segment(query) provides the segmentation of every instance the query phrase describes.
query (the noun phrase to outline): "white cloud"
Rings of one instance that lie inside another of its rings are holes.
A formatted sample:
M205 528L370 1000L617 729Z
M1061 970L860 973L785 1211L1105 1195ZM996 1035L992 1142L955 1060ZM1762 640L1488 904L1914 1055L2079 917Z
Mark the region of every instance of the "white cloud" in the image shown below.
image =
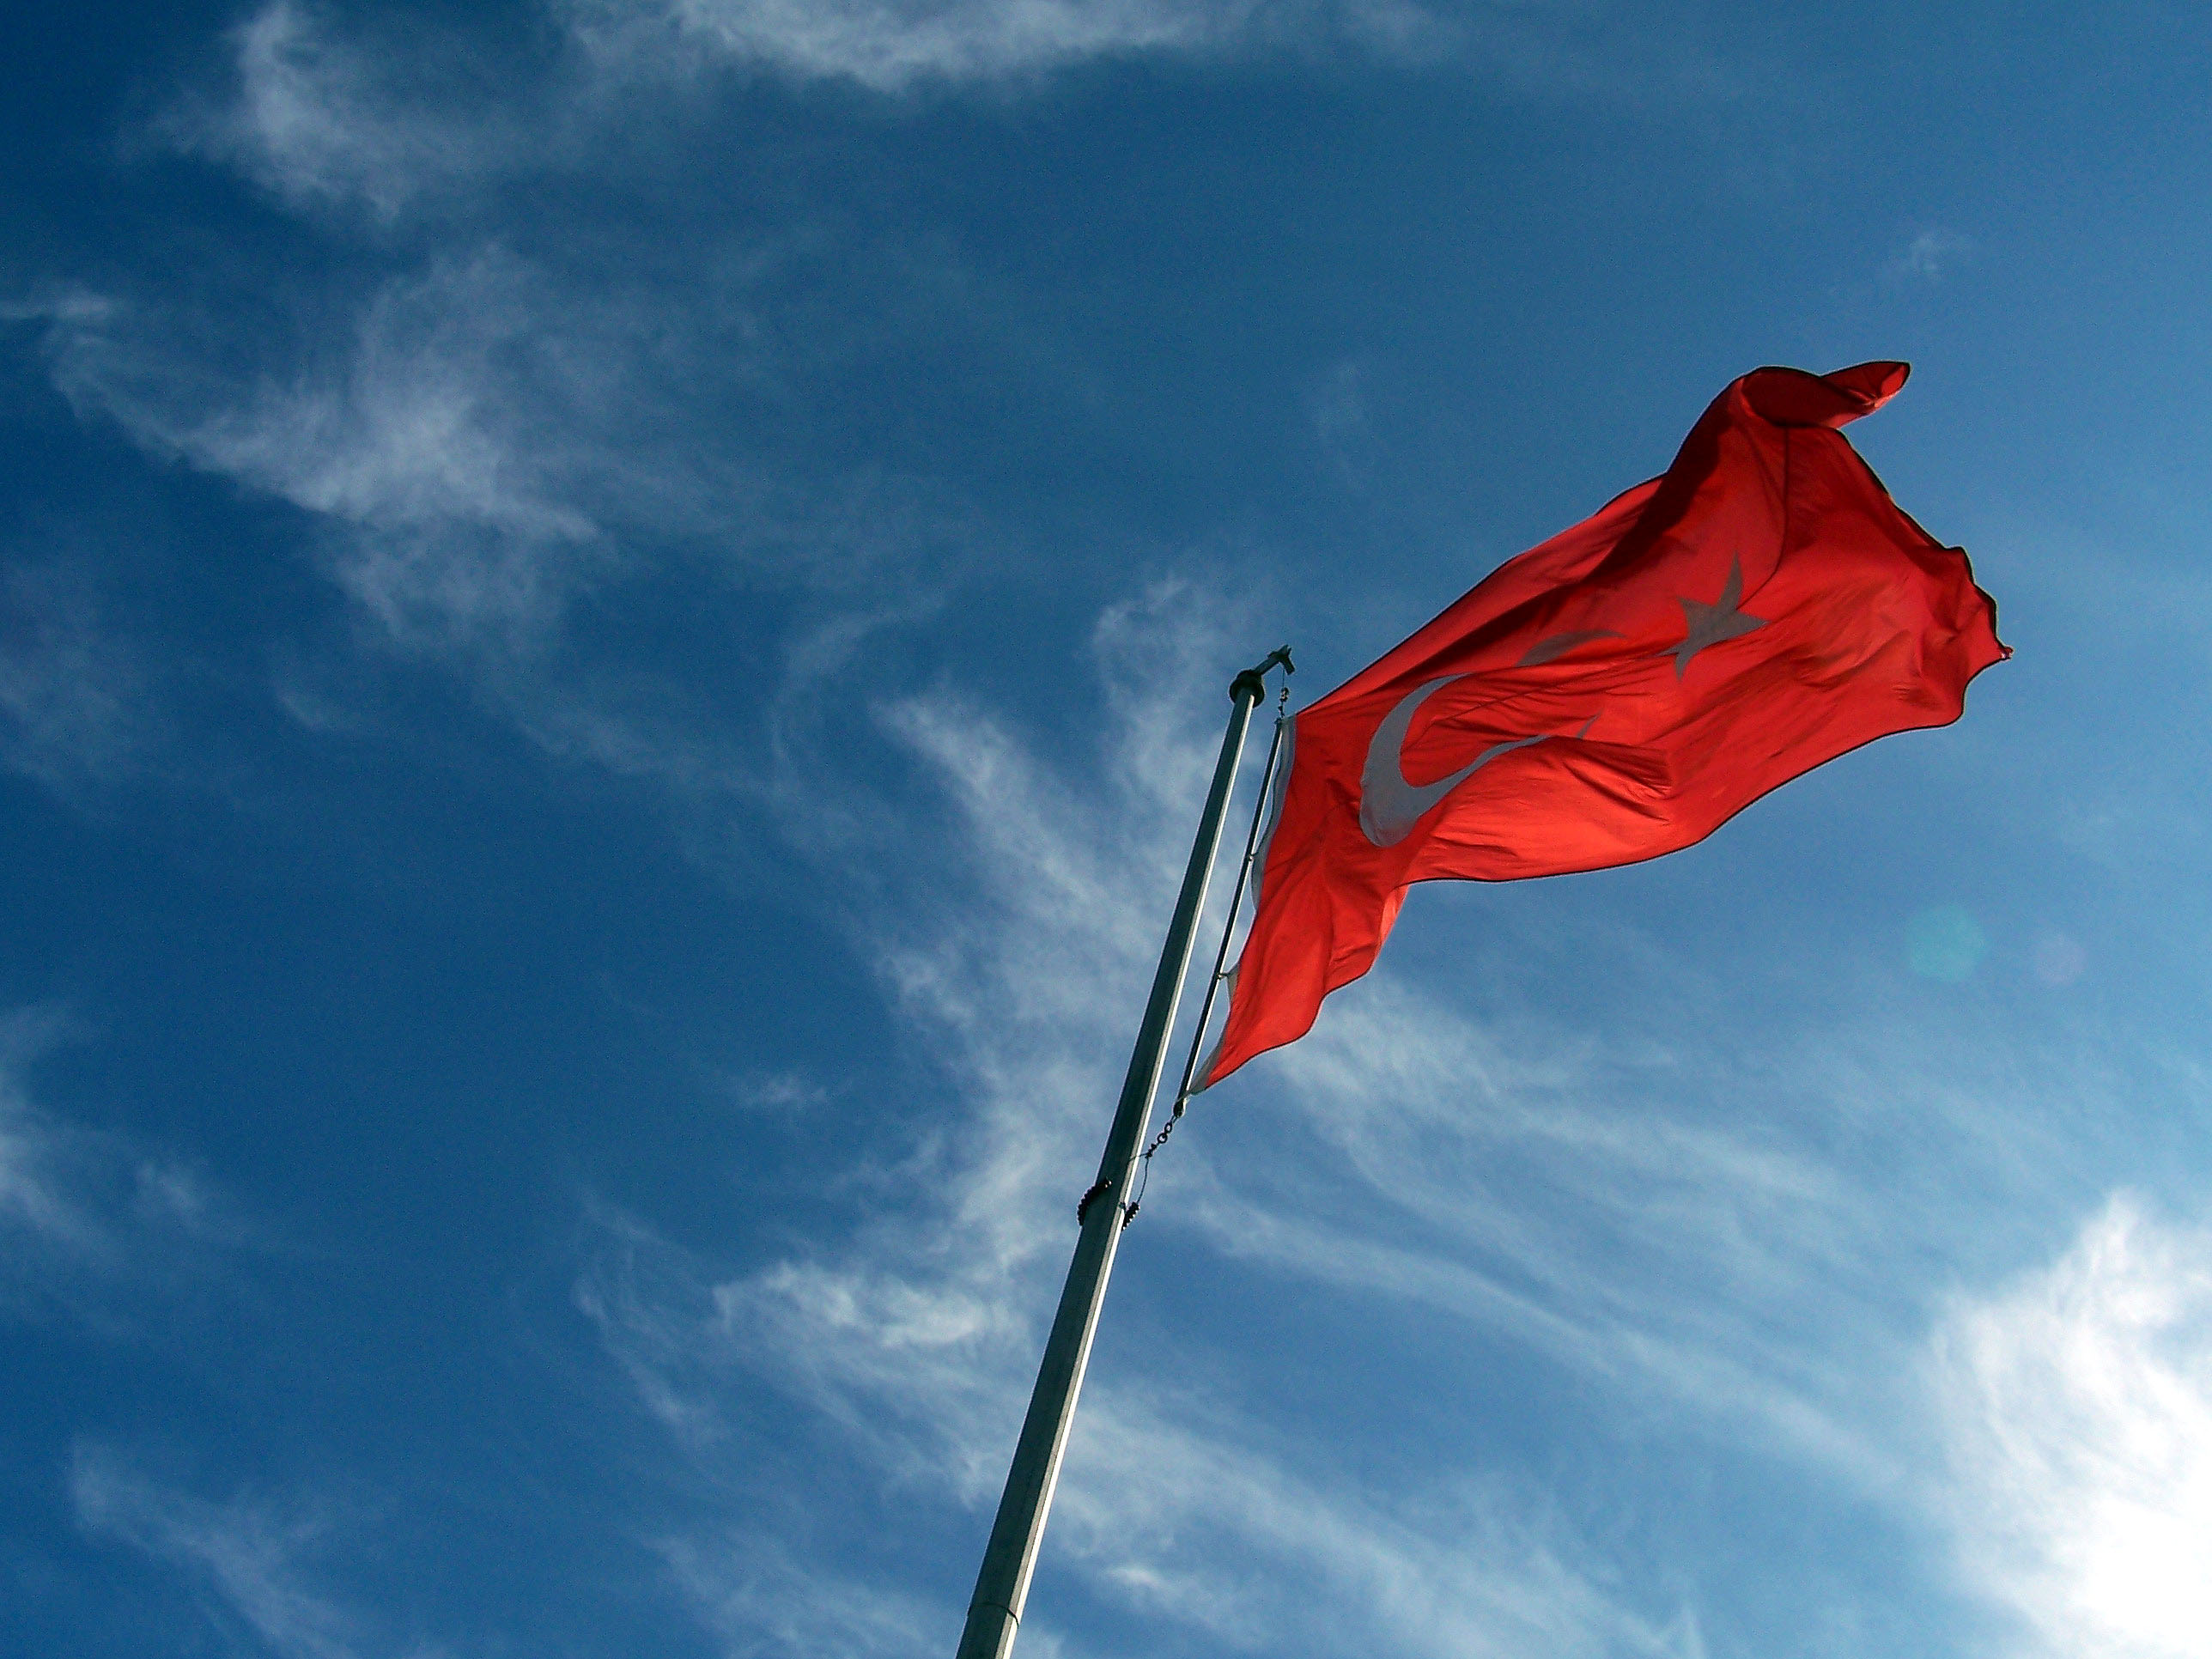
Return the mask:
M232 33L236 87L228 99L199 98L179 102L161 124L162 135L179 148L225 161L295 208L362 205L387 222L425 190L477 178L513 150L513 139L477 107L457 108L450 100L402 94L397 70L420 70L427 54L392 41L356 46L336 38L319 15L285 0L275 0Z
M709 50L803 78L842 78L886 93L921 82L1003 79L1049 71L1091 59L1156 53L1210 56L1336 41L1394 56L1431 56L1443 50L1456 33L1429 11L1406 0L569 0L567 10L581 36L609 58L665 53L672 42Z
M1413 0L546 0L582 54L525 64L501 83L453 72L483 49L457 40L424 48L420 36L343 34L316 8L274 0L233 33L234 85L223 94L180 101L160 126L168 143L230 164L296 210L358 205L388 226L417 205L522 172L585 166L605 148L590 135L641 76L658 80L718 62L748 65L801 81L842 81L887 94L921 87L1015 84L1093 61L1154 57L1218 60L1353 53L1413 65L1457 61L1533 90L1630 101L1735 100L1773 77L1735 70L1683 29L1679 13L1665 8L1608 8Z
M730 1654L750 1659L811 1659L832 1654L841 1659L920 1659L947 1651L957 1636L941 1609L867 1582L801 1565L781 1543L763 1535L742 1533L706 1542L680 1537L664 1540L659 1548L678 1586ZM1037 1644L1048 1659L1049 1645Z
M1595 98L1613 105L1704 108L1767 95L1785 80L1773 67L1748 65L1741 39L1712 48L1674 7L1516 3L1510 0L556 0L571 28L609 77L682 76L717 62L750 67L803 82L841 81L885 94L967 87L1019 88L1057 71L1101 61L1163 57L1207 62L1358 58L1415 67L1453 64L1540 97Z
M1305 408L1318 447L1344 484L1354 489L1364 489L1369 481L1380 447L1370 423L1368 403L1373 363L1364 356L1341 359L1319 377L1305 395Z
M84 785L112 783L139 765L159 721L153 705L149 675L135 651L105 622L90 584L69 563L48 560L10 564L0 571L0 764L66 794Z
M592 1259L573 1290L576 1308L596 1328L649 1412L671 1432L694 1447L718 1439L725 1431L712 1391L696 1382L702 1365L720 1358L719 1343L702 1353L702 1332L713 1329L712 1295L684 1258L633 1218L593 1201L587 1210L600 1235Z
M780 483L758 457L747 412L777 409L785 393L752 355L744 289L760 276L749 250L723 250L696 270L696 284L661 292L599 272L555 271L491 243L377 282L365 295L289 301L346 320L330 331L240 331L228 313L177 301L140 304L78 293L36 306L53 382L82 417L110 420L149 453L234 480L313 515L309 544L380 638L506 672L550 646L576 597L671 564L734 584L846 592L866 580L878 605L911 605L915 591L964 557L974 534L965 512L929 488L882 472ZM665 695L646 699L659 734L567 687L532 684L516 717L546 747L605 758L617 769L658 769L686 739L666 730ZM508 690L493 672L486 688L503 701Z
M820 1106L829 1099L829 1091L805 1073L792 1067L777 1070L751 1070L727 1078L726 1085L729 1098L748 1110L794 1112Z
M1443 1471L1421 1488L1375 1492L1321 1474L1318 1464L1271 1453L1245 1425L1192 1392L1154 1383L1142 1397L1121 1389L1088 1397L1055 1517L1059 1545L1134 1605L1242 1651L1387 1651L1443 1656L1663 1656L1687 1659L1699 1653L1694 1620L1685 1609L1656 1623L1625 1606L1599 1555L1531 1498L1504 1483Z
M1957 265L1973 256L1977 244L1970 237L1939 228L1920 231L1887 264L1884 273L1893 281L1917 280L1936 283Z
M313 292L299 268L231 275L240 288L207 301L77 294L34 309L46 325L54 380L81 412L112 420L146 449L282 499L316 516L326 567L385 636L419 648L520 657L544 645L574 596L641 568L641 544L680 544L750 576L829 583L895 562L939 568L975 544L965 505L902 476L791 479L748 426L783 424L835 375L839 353L959 326L998 337L964 270L957 282L922 281L946 259L941 248L889 252L833 317L818 304L825 258L853 281L849 248L824 249L822 227L793 220L713 240L678 276L629 257L590 269L605 228L528 257L532 227L510 185L518 176L635 164L589 135L666 103L586 53L535 59L487 82L450 66L471 52L274 0L234 33L234 87L171 112L166 141L236 167L298 212L351 203L407 234L377 247L406 260L363 293ZM1445 25L1404 0L837 0L799 6L775 0L580 0L557 15L605 52L664 63L670 41L805 76L836 76L887 88L923 80L997 79L1130 51L1233 53L1345 42L1416 57L1450 47L1540 81L1583 82L1597 62L1657 63L1637 20L1587 28L1545 8L1480 9ZM619 717L571 699L526 721L550 747L634 749Z
M1164 1381L1138 1390L1092 1382L1054 1510L1054 1561L1073 1563L1111 1598L1241 1650L1367 1651L1380 1630L1393 1651L1427 1655L1693 1656L1700 1652L1687 1611L1656 1622L1623 1607L1579 1561L1587 1550L1535 1504L1500 1487L1455 1480L1385 1498L1291 1466L1221 1404ZM698 1451L710 1448L688 1431L736 1364L767 1371L846 1428L878 1468L915 1495L951 1489L972 1510L996 1495L1038 1335L988 1275L781 1264L754 1278L713 1285L697 1263L623 1218L607 1218L616 1249L593 1263L578 1297L650 1407ZM942 1643L959 1585L928 1602L882 1586L856 1597L842 1574L747 1536L732 1540L671 1539L662 1547L709 1625L737 1651L915 1653ZM1090 1645L1031 1620L1025 1644Z
M80 1524L96 1534L118 1540L185 1573L218 1634L233 1637L240 1626L251 1632L257 1647L286 1659L361 1659L373 1653L435 1659L435 1650L380 1638L374 1621L328 1592L316 1567L337 1546L337 1516L327 1505L242 1496L222 1503L207 1500L148 1476L109 1448L87 1443L76 1448L70 1472L70 1493Z
M193 350L193 321L106 301L52 310L48 345L56 384L82 414L107 416L153 453L231 477L319 515L331 525L333 574L368 611L400 639L526 640L551 620L568 589L610 558L596 524L573 500L589 489L590 455L577 447L598 363L589 326L549 341L539 328L549 306L538 272L493 248L381 286L361 312L349 339L304 347L296 359L241 374L217 368L218 349Z
M1883 1231L1927 1225L1929 1217L1894 1203L1879 1222L1856 1180L1796 1139L1790 1119L1848 1121L1851 1081L1809 1055L1784 1054L1704 1087L1679 1073L1658 1033L1711 1030L1720 1015L1692 983L1656 994L1602 1045L1545 1020L1500 1014L1483 1024L1385 969L1331 1009L1294 1059L1267 1073L1271 1096L1294 1110L1305 1156L1235 1180L1211 1157L1179 1173L1191 1216L1223 1254L1272 1261L1297 1274L1429 1306L1534 1347L1573 1370L1799 1455L1812 1455L1875 1486L1892 1478L1866 1434L1857 1366L1824 1380L1823 1352L1843 1328L1863 1360L1887 1347L1901 1353L1911 1328L1879 1291ZM1745 1122L1742 1097L1759 1101L1761 1121Z
M1476 39L1521 41L1513 21L1474 33L1410 0L548 0L549 9L585 49L581 57L514 64L503 80L454 74L450 64L478 56L483 49L459 39L431 43L353 19L348 30L313 6L274 0L231 33L231 84L178 100L158 124L155 136L174 147L228 164L296 210L359 208L387 227L417 208L524 173L587 166L605 147L588 136L641 73L654 79L708 61L738 61L804 80L840 79L890 94L920 83L1003 82L1098 59L1158 54L1212 58L1348 47L1379 56L1425 61Z
M212 1249L237 1241L242 1233L196 1170L141 1148L123 1137L82 1127L42 1108L31 1097L25 1075L31 1066L67 1034L66 1023L51 1009L27 1009L0 1016L0 1307L23 1313L58 1305L100 1327L118 1318L118 1297L137 1282L175 1278Z
M1941 1328L1935 1370L1954 1485L1943 1501L1957 1526L1966 1566L1977 1584L2017 1611L2053 1659L2197 1659L2212 1626L2212 1231L2160 1223L2123 1194L2088 1223L2065 1256L1985 1300L1961 1300Z
M0 321L19 323L65 323L81 325L94 325L112 318L115 308L110 300L77 289L63 288L27 299L0 303Z

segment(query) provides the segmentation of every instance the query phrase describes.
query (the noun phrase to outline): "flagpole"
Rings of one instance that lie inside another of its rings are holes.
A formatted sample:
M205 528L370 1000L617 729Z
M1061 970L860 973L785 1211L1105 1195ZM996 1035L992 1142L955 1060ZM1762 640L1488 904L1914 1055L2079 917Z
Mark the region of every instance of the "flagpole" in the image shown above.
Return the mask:
M1232 711L1096 1181L1078 1206L1080 1231L970 1603L957 1659L1006 1659L1012 1651L1126 1212L1127 1195L1164 1066L1167 1046L1253 709L1266 693L1264 674L1276 665L1290 666L1287 646L1231 681Z

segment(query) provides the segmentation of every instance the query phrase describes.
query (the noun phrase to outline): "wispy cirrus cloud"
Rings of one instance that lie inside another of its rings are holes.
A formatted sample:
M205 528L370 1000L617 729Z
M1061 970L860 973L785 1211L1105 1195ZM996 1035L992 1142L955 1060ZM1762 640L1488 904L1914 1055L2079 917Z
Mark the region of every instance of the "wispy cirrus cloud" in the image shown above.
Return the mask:
M56 1307L102 1328L117 1323L132 1291L149 1282L167 1282L244 1237L244 1231L198 1170L112 1133L83 1127L43 1107L32 1094L28 1076L38 1060L70 1034L67 1018L53 1008L28 1008L0 1016L0 1311L31 1316Z
M942 486L879 463L799 477L770 434L853 408L840 378L885 332L1000 334L945 247L855 250L802 215L766 210L672 264L609 252L606 226L560 223L559 191L518 208L517 179L644 167L634 149L592 143L586 130L666 101L609 66L617 40L658 61L672 41L719 59L879 87L990 80L1134 51L1223 55L1349 40L1419 57L1441 41L1540 76L1595 52L1649 61L1547 14L1476 11L1445 24L1400 0L1328 5L1139 0L1100 8L964 0L949 5L579 4L556 15L601 55L550 52L486 79L457 74L421 41L278 0L234 32L228 83L173 106L156 136L257 183L343 258L324 282L295 260L227 273L225 295L78 288L41 310L52 378L82 415L112 422L146 450L301 508L326 568L383 638L433 652L514 659L554 638L575 598L665 563L676 548L751 579L836 585L856 571L939 568L977 556L973 511ZM568 722L580 752L620 720L570 700L537 720L548 732ZM833 264L846 296L827 312L819 299ZM332 206L359 210L382 228L368 235Z
M725 1078L724 1084L728 1097L744 1110L779 1113L799 1113L823 1104L830 1097L827 1088L800 1070L788 1068L769 1071L752 1070Z
M0 568L0 764L65 795L122 780L140 768L158 732L161 719L152 693L154 676L141 654L104 616L100 599L86 571L70 561L50 556L30 557Z
M514 156L520 137L499 100L469 97L470 83L426 72L436 58L416 40L353 41L334 30L325 15L288 0L273 0L231 33L233 80L222 92L198 92L173 102L157 124L157 136L177 148L230 165L296 210L365 207L374 217L389 222L426 192L476 180Z
M2018 1054L1976 1051L1873 984L1863 988L1884 1040L1869 1043L1850 1020L1775 1036L1735 1022L1723 996L1679 963L1655 959L1601 1040L1553 1017L1508 1005L1480 1018L1385 969L1347 994L1267 1081L1294 1111L1304 1155L1228 1172L1254 1149L1246 1134L1183 1173L1192 1220L1224 1255L1274 1262L1286 1272L1431 1309L1542 1353L1573 1372L1729 1440L1841 1478L1870 1495L1905 1503L1923 1447L1906 1378L1934 1309L1919 1264L1933 1257L1966 1266L2026 1217L2063 1212L2082 1192L2063 1146L2075 1101L2110 1095L2118 1085L2094 1057L2058 1045L2038 1059L2050 1103L2030 1104ZM1584 941L1591 951L1650 951L1648 942L1614 935ZM1480 953L1499 979L1529 939ZM1701 1077L1685 1050L1725 1060Z
M113 1448L87 1441L75 1449L69 1473L69 1491L79 1523L94 1535L122 1542L183 1575L216 1638L287 1659L436 1658L440 1649L392 1636L384 1620L371 1615L327 1587L327 1562L360 1519L322 1501L242 1495L211 1501L150 1474Z
M583 398L579 358L532 332L542 300L530 268L494 252L384 284L365 305L349 337L303 344L300 356L238 374L192 349L202 319L82 295L52 311L46 347L56 385L83 416L109 418L152 453L240 481L317 515L331 527L332 573L371 615L402 639L523 638L548 623L569 585L607 555L594 520L572 500L589 468L558 410Z
M1213 57L1336 42L1396 58L1437 56L1455 44L1461 32L1431 9L1401 0L831 0L799 5L787 0L569 0L566 10L584 38L605 54L628 57L683 45L805 78L839 78L886 93L915 85L1031 76L1093 59L1158 54Z
M1917 281L1936 283L1974 255L1978 246L1972 237L1937 227L1918 232L1887 264L1883 274L1893 282Z
M1443 1469L1414 1487L1365 1492L1295 1452L1260 1444L1235 1410L1156 1380L1143 1391L1113 1387L1086 1401L1079 1476L1055 1508L1060 1547L1133 1607L1237 1650L1371 1651L1377 1644L1396 1652L1503 1658L1531 1652L1634 1659L1703 1659L1696 1614L1686 1604L1647 1611L1622 1584L1602 1549L1567 1525L1543 1498L1504 1479Z
M227 312L174 296L117 297L75 289L15 313L40 325L52 382L83 418L113 423L145 450L289 503L307 515L307 544L380 641L483 665L507 667L554 643L578 597L676 568L732 586L840 592L880 577L879 605L924 586L920 567L957 569L975 538L969 514L944 490L879 466L813 477L779 472L757 440L760 429L813 394L792 388L805 374L760 345L750 292L762 281L791 282L769 239L723 248L665 289L617 273L523 258L495 240L331 293L281 293L283 304L338 319L337 327L258 330L241 337ZM533 711L550 743L614 755L627 748L617 714L578 707L574 698Z
M611 74L668 76L722 63L808 82L838 82L887 95L980 86L1004 90L1090 63L1164 58L1218 64L1352 56L1384 65L1455 67L1540 96L1597 99L1636 106L1705 106L1758 95L1764 78L1735 61L1744 43L1709 44L1668 8L1519 5L1480 0L829 0L811 5L781 0L557 0L577 38Z
M2058 1659L2179 1659L2202 1652L2212 1618L2212 1585L2203 1568L2212 1545L2212 1231L2155 1219L2137 1200L2121 1194L2086 1223L2070 1250L1986 1297L1960 1297L1939 1330L1933 1373L1948 1443L1952 1486L1943 1494L1968 1571L1986 1593L2018 1612L2041 1651Z
M831 1653L849 1659L912 1659L942 1652L957 1638L942 1607L860 1579L829 1573L798 1561L778 1540L757 1534L738 1532L704 1540L672 1536L658 1547L678 1589L729 1654L769 1659L806 1659ZM1058 1645L1048 1638L1036 1642L1035 1650L1054 1659Z
M420 203L513 173L591 165L592 126L621 110L639 83L730 64L805 82L841 82L878 94L1018 86L1090 63L1163 58L1219 63L1354 54L1383 64L1457 64L1535 92L1643 103L1741 99L1759 83L1664 8L1518 5L1484 0L546 0L547 14L574 51L533 56L523 82L456 73L451 65L479 55L459 45L425 52L419 34L370 36L362 23L295 0L272 0L233 32L229 84L175 101L156 127L164 142L234 166L295 209L359 208L388 225Z
M1534 1497L1498 1482L1450 1479L1383 1498L1286 1460L1230 1406L1157 1379L1139 1389L1093 1381L1059 1493L1053 1551L1111 1601L1241 1650L1365 1651L1381 1629L1395 1651L1438 1655L1553 1653L1693 1659L1702 1651L1687 1608L1647 1615L1605 1587L1602 1564ZM617 1243L588 1267L578 1299L649 1406L701 1456L714 1455L690 1430L738 1370L765 1373L845 1427L878 1473L898 1482L916 1503L950 1486L972 1510L994 1495L1034 1357L1036 1328L1010 1309L1036 1298L956 1274L906 1275L878 1267L781 1265L756 1278L716 1283L700 1262L623 1217L605 1218ZM957 1621L958 1585L848 1595L848 1577L830 1561L742 1539L677 1535L660 1547L707 1623L738 1652L805 1653L826 1638L862 1653L918 1653L940 1644ZM1089 1650L1087 1639L1032 1618L1023 1638L1047 1652Z

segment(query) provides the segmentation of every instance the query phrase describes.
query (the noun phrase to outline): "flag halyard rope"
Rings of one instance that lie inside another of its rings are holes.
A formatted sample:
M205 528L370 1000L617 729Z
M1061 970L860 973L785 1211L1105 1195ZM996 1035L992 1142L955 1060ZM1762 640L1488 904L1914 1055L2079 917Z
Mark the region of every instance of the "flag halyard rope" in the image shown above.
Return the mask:
M1242 902L1249 884L1288 722L1286 709L1290 689L1286 681L1279 690L1277 715L1243 852L1211 975L1191 1036L1190 1045L1169 1118L1142 1152L1137 1190L1124 1208L1123 1226L1136 1217L1148 1184L1151 1160L1169 1139L1185 1113L1215 1001L1225 977L1227 959ZM1091 1195L1087 1194L1078 1216L1087 1207Z

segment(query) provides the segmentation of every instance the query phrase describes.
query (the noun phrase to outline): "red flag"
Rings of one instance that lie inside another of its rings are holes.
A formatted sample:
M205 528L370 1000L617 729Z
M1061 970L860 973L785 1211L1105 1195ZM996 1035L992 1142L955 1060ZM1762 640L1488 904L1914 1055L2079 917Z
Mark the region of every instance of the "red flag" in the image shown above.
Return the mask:
M1696 842L1765 792L1878 736L1957 720L1969 679L2002 656L1992 600L1975 585L1964 551L1940 544L1905 515L1837 428L1883 404L1906 380L1906 364L1873 362L1824 376L1768 367L1736 380L1705 410L1666 473L1622 495L1593 517L1507 562L1413 636L1294 719L1285 782L1262 868L1257 913L1232 984L1230 1013L1206 1084L1310 1030L1324 995L1368 971L1412 882L1441 878L1505 879L1586 871L1652 858Z

